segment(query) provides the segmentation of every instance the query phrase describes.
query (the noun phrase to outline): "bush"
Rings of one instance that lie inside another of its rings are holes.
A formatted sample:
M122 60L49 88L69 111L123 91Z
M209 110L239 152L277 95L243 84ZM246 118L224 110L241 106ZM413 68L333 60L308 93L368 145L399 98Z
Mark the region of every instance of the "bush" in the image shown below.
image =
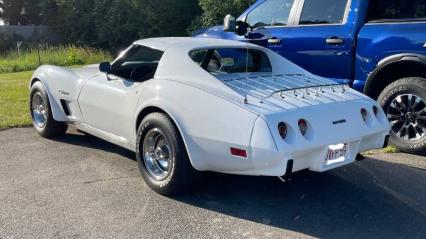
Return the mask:
M20 36L13 33L6 32L2 32L1 34L0 32L0 53L8 51L12 49L16 49L17 47L17 42L20 41L24 40L24 38Z
M107 52L102 50L72 45L62 46L50 46L46 45L42 46L38 45L39 46L33 46L23 50L19 56L16 50L10 51L3 55L0 55L0 73L18 72L25 71L34 70L41 65L46 64L61 66L83 65L97 63L104 61L108 61L112 59L112 56Z

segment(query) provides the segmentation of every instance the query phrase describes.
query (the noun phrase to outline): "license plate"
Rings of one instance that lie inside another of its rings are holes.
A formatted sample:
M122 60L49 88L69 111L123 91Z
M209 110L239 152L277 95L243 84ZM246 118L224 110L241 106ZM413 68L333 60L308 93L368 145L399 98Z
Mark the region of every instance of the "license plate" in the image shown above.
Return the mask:
M343 161L346 155L347 151L347 144L338 144L336 145L330 145L328 151L328 152L326 160L327 162L338 161Z

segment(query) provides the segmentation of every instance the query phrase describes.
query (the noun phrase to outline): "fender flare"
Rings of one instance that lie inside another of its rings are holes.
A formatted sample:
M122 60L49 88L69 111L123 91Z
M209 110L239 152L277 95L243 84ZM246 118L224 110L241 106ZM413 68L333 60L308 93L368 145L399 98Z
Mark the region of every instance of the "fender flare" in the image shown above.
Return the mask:
M138 116L146 109L151 108L155 108L159 109L165 113L172 121L176 126L182 138L189 159L192 166L197 170L201 170L205 167L196 163L198 162L192 158L189 148L189 143L188 141L191 137L187 135L185 129L180 122L180 121L179 117L175 114L174 110L166 106L167 104L161 100L157 99L153 99L143 103L142 105L138 105L138 107L134 116L133 121L135 127L137 132Z
M34 73L31 78L29 85L29 90L31 90L32 85L36 82L40 82L43 86L47 94L49 101L50 106L52 113L53 118L57 121L66 121L67 117L63 111L62 106L59 105L55 99L45 79L46 76L41 67L34 72Z
M363 93L367 95L371 92L376 77L380 72L393 64L398 63L407 62L420 64L426 66L426 55L417 54L409 53L402 53L400 54L392 55L385 58L380 61L377 65L376 69L372 72L369 75L366 81Z

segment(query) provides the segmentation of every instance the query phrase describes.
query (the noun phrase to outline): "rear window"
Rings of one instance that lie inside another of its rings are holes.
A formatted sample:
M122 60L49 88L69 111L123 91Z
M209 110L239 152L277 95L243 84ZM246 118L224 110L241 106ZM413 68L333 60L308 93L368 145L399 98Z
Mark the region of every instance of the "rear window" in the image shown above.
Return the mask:
M426 0L371 0L369 8L368 21L378 21L393 20L416 19L426 19Z
M210 49L196 50L189 53L192 60L198 64L204 69L211 74L215 75L224 74L240 73L251 72L272 72L271 64L267 55L262 51L254 49L232 48L223 48L219 49Z

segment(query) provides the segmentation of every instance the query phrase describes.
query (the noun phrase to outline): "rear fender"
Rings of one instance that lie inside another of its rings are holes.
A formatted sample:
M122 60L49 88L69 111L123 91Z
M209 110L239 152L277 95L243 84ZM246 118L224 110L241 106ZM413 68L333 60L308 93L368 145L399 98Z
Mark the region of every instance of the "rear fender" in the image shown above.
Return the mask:
M241 171L248 171L253 169L253 165L250 159L243 159L230 155L230 147L249 150L251 136L254 124L258 116L252 112L219 96L195 87L173 81L157 79L147 83L144 87L141 93L142 97L138 104L134 117L135 129L136 130L139 115L145 108L154 107L160 109L168 114L179 130L185 144L191 163L195 169L202 171L209 170L222 172Z

